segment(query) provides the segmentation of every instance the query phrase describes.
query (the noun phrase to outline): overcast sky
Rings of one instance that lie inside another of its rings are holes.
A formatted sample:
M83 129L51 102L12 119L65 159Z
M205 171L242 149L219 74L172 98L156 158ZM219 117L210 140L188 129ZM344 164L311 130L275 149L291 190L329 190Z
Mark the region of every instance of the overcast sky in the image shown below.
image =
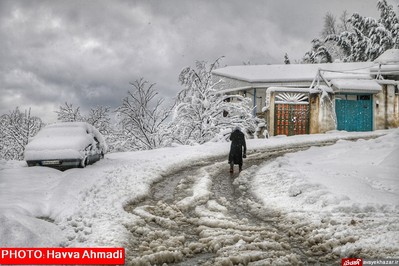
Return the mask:
M97 105L109 106L114 110L132 87L128 84L142 77L155 85L155 89L168 100L173 98L181 88L178 82L178 76L183 67L194 66L196 60L212 61L221 56L225 56L221 65L237 65L247 61L253 64L281 64L286 52L292 61L300 60L310 48L310 41L319 35L322 28L324 15L329 11L339 17L345 9L351 14L357 12L364 16L378 17L377 0L247 0L211 0L105 1L62 1L0 0L0 114L4 114L18 106L23 110L30 107L33 114L39 116L46 122L53 122L57 119L54 111L66 102L80 107L83 113ZM399 0L387 0L396 7Z

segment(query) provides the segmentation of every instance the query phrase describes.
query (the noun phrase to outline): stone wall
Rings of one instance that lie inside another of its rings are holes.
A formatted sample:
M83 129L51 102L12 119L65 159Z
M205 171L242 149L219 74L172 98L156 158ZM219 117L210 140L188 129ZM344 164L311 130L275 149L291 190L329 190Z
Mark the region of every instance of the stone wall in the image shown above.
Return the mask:
M377 130L384 129L395 128L399 127L398 95L399 94L395 93L397 89L395 85L387 84L382 84L382 92L378 93L379 94L374 95L373 101L374 105L374 129Z

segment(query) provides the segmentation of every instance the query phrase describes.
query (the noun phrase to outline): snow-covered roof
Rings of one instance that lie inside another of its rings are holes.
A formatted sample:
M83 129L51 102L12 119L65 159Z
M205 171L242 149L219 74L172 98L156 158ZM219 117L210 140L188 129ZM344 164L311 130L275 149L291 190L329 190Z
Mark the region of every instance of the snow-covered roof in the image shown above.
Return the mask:
M376 82L375 80L353 79L332 79L331 82L333 86L334 92L342 92L363 93L377 93L381 91L382 90L381 85Z
M306 87L307 88L300 88L284 87L270 87L266 90L269 92L300 92L304 92L309 93L310 89Z
M371 68L370 72L374 75L378 75L380 74L386 76L399 76L399 49L391 49L386 51L381 55L374 61L376 64L375 66Z
M315 77L319 69L326 70L324 75L327 79L340 78L358 78L370 79L370 68L375 64L372 62L357 62L355 63L337 63L315 64L305 64L261 65L252 65L230 66L214 70L212 73L222 77L226 77L249 82L251 83L260 82L285 82L312 81ZM335 71L333 72L327 72L329 71Z
M375 63L384 64L390 64L395 63L399 64L399 49L389 49L382 54L375 60L374 61Z

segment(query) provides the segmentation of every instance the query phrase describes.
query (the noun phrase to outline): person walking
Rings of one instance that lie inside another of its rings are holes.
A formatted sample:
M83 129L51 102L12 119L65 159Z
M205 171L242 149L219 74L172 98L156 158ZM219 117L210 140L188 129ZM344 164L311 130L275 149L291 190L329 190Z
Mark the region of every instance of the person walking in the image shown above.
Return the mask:
M228 162L230 165L230 173L234 173L234 164L238 164L239 166L239 171L242 171L243 159L244 158L246 158L246 143L244 134L239 127L236 127L233 131L230 136L231 145L230 150Z

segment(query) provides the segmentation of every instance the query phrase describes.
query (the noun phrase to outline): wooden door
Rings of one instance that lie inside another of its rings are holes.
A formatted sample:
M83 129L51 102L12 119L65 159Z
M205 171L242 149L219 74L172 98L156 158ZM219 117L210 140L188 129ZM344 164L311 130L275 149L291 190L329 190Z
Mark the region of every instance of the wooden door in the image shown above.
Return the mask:
M275 118L274 135L286 135L288 136L304 134L309 134L309 104L303 104L295 103L297 104L287 103L279 103L275 105Z

